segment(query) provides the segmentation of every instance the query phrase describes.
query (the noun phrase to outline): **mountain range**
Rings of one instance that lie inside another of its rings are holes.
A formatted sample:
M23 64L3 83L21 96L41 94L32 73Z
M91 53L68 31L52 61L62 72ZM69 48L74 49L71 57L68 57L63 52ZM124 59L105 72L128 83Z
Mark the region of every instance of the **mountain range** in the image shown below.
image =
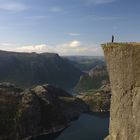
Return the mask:
M80 79L75 88L76 91L80 93L83 92L87 91L93 89L91 90L96 90L102 86L103 85L109 83L109 79L107 70L105 65L101 65L103 66L97 66L91 69L86 73L85 73L82 75L81 75Z
M67 56L63 57L68 59L69 60L70 60L71 63L76 67L82 71L88 71L93 68L97 66L100 66L105 65L104 57L102 56Z
M48 83L57 86L65 88L70 88L74 86L79 79L80 75L82 74L81 70L80 70L73 65L69 60L61 57L58 54L54 53L39 53L41 54L35 53L22 53L16 52L0 51L0 82L9 82L15 84L15 85L23 88L25 87L29 87L33 85Z

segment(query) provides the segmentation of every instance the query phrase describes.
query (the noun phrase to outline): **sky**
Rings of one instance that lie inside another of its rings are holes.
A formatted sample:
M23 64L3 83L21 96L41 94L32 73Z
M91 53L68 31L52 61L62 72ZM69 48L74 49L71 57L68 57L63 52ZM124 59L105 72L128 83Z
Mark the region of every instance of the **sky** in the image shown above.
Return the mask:
M22 52L53 52L58 53L61 55L83 55L98 56L103 54L100 44L111 41L111 36L114 35L115 37L115 41L121 42L122 41L126 42L127 41L132 42L136 41L140 41L139 37L140 37L140 0L0 0L0 50L4 50Z

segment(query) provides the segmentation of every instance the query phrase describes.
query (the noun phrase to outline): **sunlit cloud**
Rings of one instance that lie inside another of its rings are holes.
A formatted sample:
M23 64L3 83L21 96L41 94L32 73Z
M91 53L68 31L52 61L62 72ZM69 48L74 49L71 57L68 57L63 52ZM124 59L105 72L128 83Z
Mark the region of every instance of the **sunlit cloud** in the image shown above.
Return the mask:
M10 43L4 42L6 43L0 43L0 46L8 46L6 47L10 46L8 47L16 46L19 44Z
M28 45L30 46L26 45L28 46L17 47L16 49L20 51L27 52L42 52L43 50L47 50L47 45L45 44L42 44L38 45Z
M6 42L2 42L4 43L0 43L0 50L11 51L17 51L16 48L17 47L21 45L19 44L12 43Z
M100 45L94 44L89 44L83 43L79 41L75 41L77 40L69 42L62 44L55 45L57 46L55 47L57 52L62 55L103 55L101 47L98 46Z
M25 45L23 46L18 44L6 43L1 43L0 45L0 49L3 50L19 52L35 52L40 53L44 52L57 53L61 55L97 55L95 56L99 55L103 55L101 47L97 44L92 43L88 44L90 43L83 43L77 40L72 40L74 41L71 41L63 43L52 45L45 44L29 45Z
M74 48L79 47L81 44L81 42L76 40L74 41L73 41L67 44L69 47Z

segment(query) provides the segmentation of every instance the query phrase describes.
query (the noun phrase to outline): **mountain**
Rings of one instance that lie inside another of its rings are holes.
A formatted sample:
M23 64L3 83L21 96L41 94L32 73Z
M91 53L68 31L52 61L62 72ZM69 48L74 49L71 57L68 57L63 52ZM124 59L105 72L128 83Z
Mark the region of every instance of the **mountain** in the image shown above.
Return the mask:
M77 92L80 94L76 96L78 97L84 101L89 107L89 110L92 112L108 112L110 110L110 106L111 90L109 82L108 72L107 71L106 66L102 65L104 66L97 66L89 70L88 73L83 74L80 78L80 79L75 88L76 92Z
M0 139L3 140L18 140L27 139L43 134L49 134L58 132L69 126L71 121L76 118L79 117L80 113L85 112L83 111L88 111L88 108L86 104L81 100L69 94L65 91L61 89L47 84L43 85L39 85L34 87L23 90L19 88L16 88L15 86L8 83L0 83Z
M108 71L107 73L106 66L96 66L96 67L92 69L87 73L83 74L80 78L80 79L75 88L76 91L80 93L91 89L93 90L94 88L95 90L99 88L104 84L109 82Z
M66 59L61 57L57 54L53 53L43 53L39 54L35 53L22 53L14 52L0 51L0 82L4 82L2 81L14 83L16 85L20 87L28 87L32 85L42 84L46 83L50 83L50 84L62 87L66 87L69 88L74 86L79 79L79 78L82 73L79 69L72 65L70 61Z
M99 89L95 90L91 90L93 89L86 91L80 95L76 96L78 97L82 100L88 105L90 113L91 112L106 112L110 111L110 105L111 99L110 101L111 97L111 91L110 84L104 84L106 85L102 85Z
M97 66L100 66L105 65L104 58L103 56L66 56L63 58L66 58L71 61L72 64L76 67L82 71L88 71L93 68Z

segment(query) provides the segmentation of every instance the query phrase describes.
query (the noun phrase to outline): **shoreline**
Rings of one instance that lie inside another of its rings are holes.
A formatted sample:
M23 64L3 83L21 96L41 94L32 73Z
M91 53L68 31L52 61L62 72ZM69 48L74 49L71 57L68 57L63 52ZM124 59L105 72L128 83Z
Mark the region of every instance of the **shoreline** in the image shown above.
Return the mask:
M52 135L56 135L56 137L58 133L58 135L62 133L60 132L62 132L66 129L71 126L72 122L77 122L75 121L79 120L80 117L85 114L87 115L94 116L102 118L103 117L103 118L108 116L109 114L110 116L110 112L108 111L106 112L91 112L81 113L81 115L80 116L76 118L71 120L71 121L67 126L63 127L62 126L59 130L58 128L57 130L52 132L50 129L50 132L47 132L39 134L39 135L24 139L22 140L34 140L40 137L42 137L47 136L45 137ZM102 117L99 115L103 115Z

